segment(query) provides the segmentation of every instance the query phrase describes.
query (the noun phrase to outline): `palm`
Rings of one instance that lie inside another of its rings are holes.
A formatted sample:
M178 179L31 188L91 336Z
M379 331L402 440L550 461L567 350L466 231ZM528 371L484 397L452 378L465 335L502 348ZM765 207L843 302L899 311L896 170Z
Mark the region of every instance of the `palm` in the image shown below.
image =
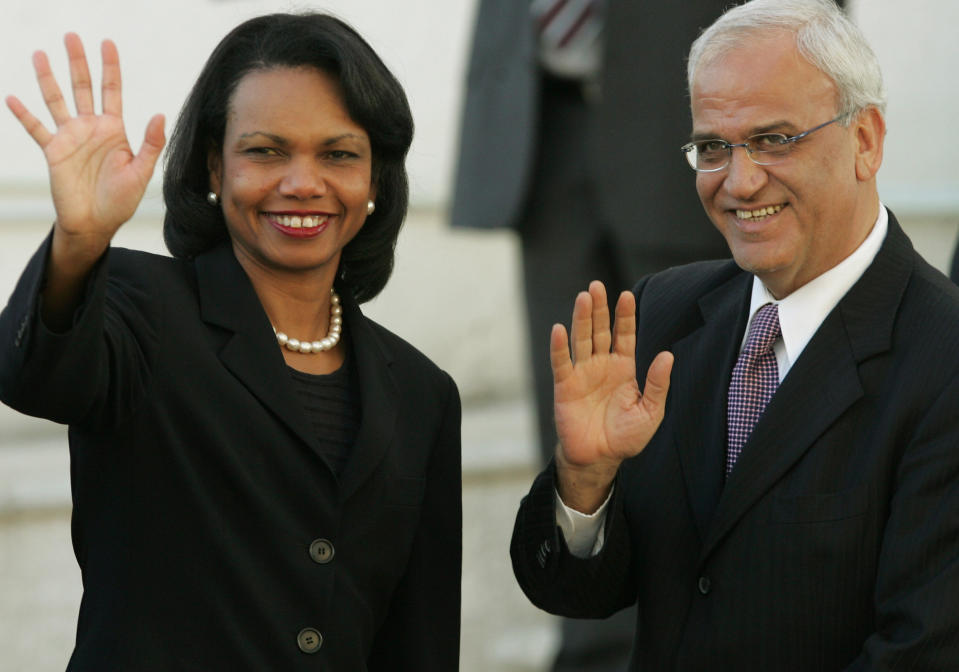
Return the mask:
M143 146L138 154L133 154L123 125L119 62L115 46L109 40L103 44L103 113L94 114L91 83L86 58L78 36L71 34L65 39L69 58L76 114L71 116L45 55L39 51L34 57L34 65L42 94L57 127L53 134L15 98L7 98L8 106L42 149L48 164L53 201L57 216L57 229L64 234L108 241L120 226L133 215L144 193L163 145L162 117L156 116L149 122Z
M555 383L554 400L558 435L570 461L579 464L587 464L609 457L621 459L628 456L632 436L643 415L638 403L640 397L633 359L613 353L603 356L597 356L575 367L573 374Z
M554 399L557 431L566 463L577 466L616 464L642 450L655 432L662 418L672 356L660 354L651 367L644 394L640 394L635 367L635 307L631 295L625 294L618 302L614 338L610 331L605 292L600 283L592 283L589 294L579 296L574 309L572 333L572 358L567 350L565 332L562 328L555 328L552 345L554 380Z
M133 166L134 156L128 143L122 121L117 117L104 115L73 118L63 126L43 149L49 168L54 206L58 214L58 222L68 232L75 233L86 224L109 234L132 216L147 186L149 175L144 175Z

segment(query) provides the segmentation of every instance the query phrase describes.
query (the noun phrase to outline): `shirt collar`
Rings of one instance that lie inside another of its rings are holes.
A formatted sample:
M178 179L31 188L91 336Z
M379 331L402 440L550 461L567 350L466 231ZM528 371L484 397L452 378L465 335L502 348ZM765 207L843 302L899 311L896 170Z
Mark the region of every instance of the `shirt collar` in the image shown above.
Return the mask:
M796 290L780 301L775 299L758 277L754 276L746 334L758 309L767 303L777 304L782 335L781 341L777 341L776 349L781 379L797 359L826 317L863 274L877 254L885 238L888 227L888 214L884 205L880 203L879 213L871 232L855 251L838 264Z

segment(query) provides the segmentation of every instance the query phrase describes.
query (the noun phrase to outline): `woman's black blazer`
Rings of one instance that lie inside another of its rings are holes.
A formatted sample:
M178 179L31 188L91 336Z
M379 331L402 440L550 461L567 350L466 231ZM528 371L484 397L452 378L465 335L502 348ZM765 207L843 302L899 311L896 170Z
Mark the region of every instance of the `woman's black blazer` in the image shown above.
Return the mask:
M407 343L362 315L347 287L339 287L358 371L362 419L353 453L337 477L318 455L317 439L299 404L267 316L228 245L186 261L115 248L99 263L68 333L50 333L37 316L49 240L33 257L0 319L0 399L21 412L69 424L73 502L73 542L84 585L76 644L68 670L202 671L223 670L454 670L458 667L461 546L460 401L452 379Z

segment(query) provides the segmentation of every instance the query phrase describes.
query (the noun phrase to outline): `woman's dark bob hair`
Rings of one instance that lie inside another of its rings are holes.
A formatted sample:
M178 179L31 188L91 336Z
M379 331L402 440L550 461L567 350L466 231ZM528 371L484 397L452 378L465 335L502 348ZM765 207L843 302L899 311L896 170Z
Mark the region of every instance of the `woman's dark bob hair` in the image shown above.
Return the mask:
M364 39L341 20L322 14L271 14L246 21L229 33L213 51L188 97L178 119L167 148L163 189L166 211L163 233L166 244L173 257L190 259L229 238L221 208L211 206L206 200L209 189L208 152L222 153L229 102L238 83L249 72L274 68L313 67L335 78L341 85L345 106L351 118L368 133L372 151L372 178L376 188L376 209L352 241L344 248L338 274L347 284L359 303L373 298L383 289L393 270L395 244L408 207L408 183L404 160L413 137L413 119L402 87Z

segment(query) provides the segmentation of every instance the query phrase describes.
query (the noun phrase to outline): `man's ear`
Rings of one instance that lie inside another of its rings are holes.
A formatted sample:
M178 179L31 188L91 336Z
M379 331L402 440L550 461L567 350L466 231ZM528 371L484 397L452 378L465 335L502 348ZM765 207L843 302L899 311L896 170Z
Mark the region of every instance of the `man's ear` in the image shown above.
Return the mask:
M219 152L212 148L208 151L207 164L209 176L209 190L219 196L222 195L221 189L222 185L222 160Z
M867 181L873 179L878 171L883 157L883 147L886 130L885 120L881 112L876 107L868 107L858 113L852 124L855 132L856 152L856 174L859 181Z

